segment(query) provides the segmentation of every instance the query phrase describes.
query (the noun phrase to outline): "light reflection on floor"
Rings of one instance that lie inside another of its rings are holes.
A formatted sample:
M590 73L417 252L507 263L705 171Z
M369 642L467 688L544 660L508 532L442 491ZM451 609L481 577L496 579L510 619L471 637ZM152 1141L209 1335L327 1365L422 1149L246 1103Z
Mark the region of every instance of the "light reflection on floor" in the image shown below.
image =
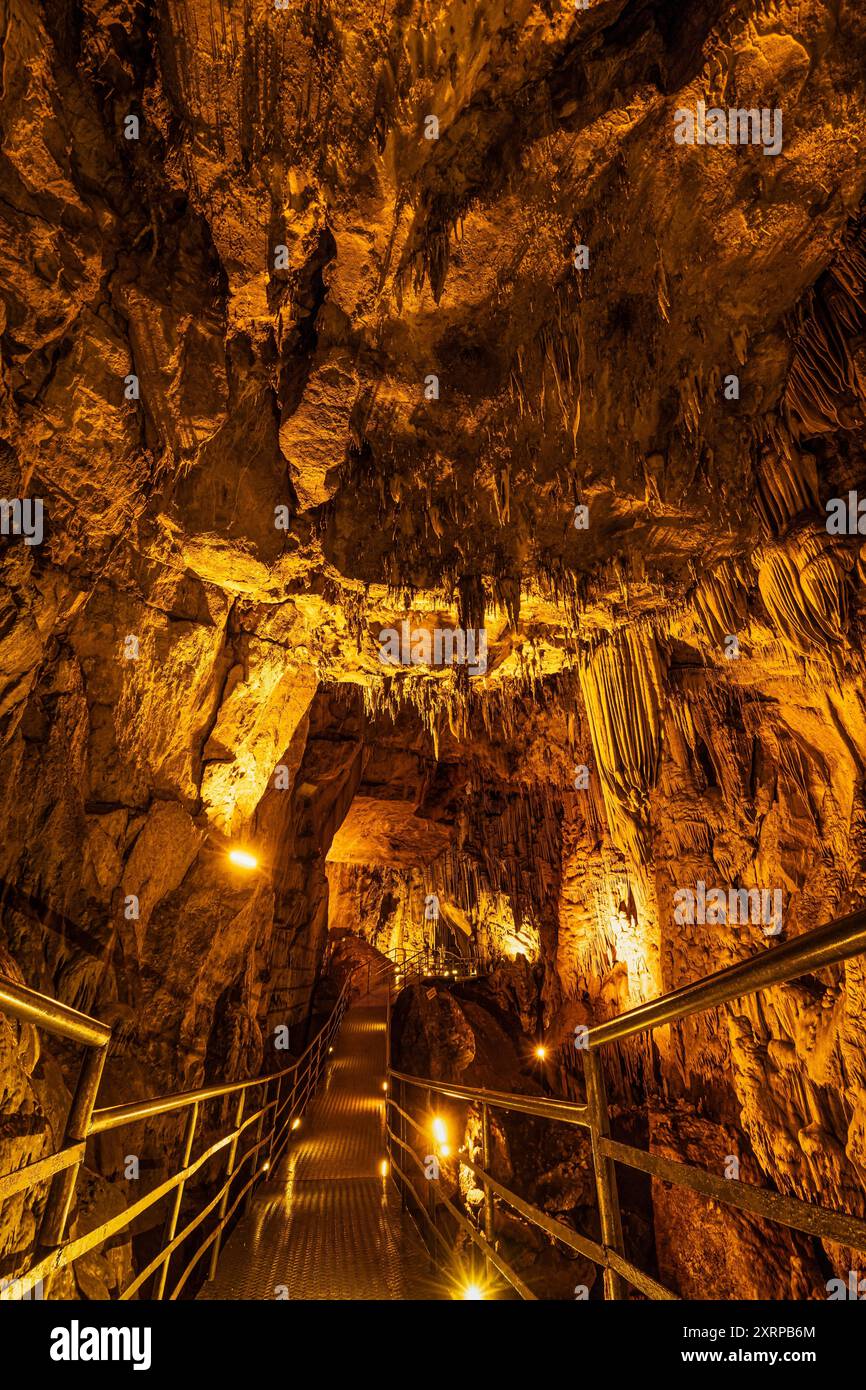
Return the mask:
M383 1140L384 1099L382 1089L385 1061L385 1007L357 1007L348 1012L328 1065L328 1075L272 1179L258 1190L248 1216L242 1220L223 1250L215 1280L202 1288L201 1299L424 1299L442 1296L423 1246L401 1207L392 1183L378 1174L385 1151Z

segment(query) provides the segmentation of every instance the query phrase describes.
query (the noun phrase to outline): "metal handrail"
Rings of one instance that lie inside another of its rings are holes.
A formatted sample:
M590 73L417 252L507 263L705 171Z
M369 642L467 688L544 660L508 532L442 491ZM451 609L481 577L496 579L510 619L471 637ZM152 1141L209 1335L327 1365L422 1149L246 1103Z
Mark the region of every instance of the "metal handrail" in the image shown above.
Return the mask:
M624 1279L650 1298L677 1297L624 1255L614 1162L623 1164L791 1228L866 1249L866 1221L683 1164L613 1140L598 1048L866 953L865 908L588 1029L582 1054L588 1095L586 1105L432 1080L387 1068L386 1114L399 1120L399 1135L385 1119L390 1162L404 1201L410 1194L442 1243L443 1236L436 1222L436 1180L432 1218L393 1153L395 1145L418 1161L406 1139L405 1124L421 1131L405 1104L407 1086L480 1105L482 1117L482 1163L461 1159L482 1184L484 1226L480 1231L443 1195L438 1201L522 1298L535 1297L495 1248L495 1197L567 1247L584 1253L603 1268L606 1297L622 1298ZM285 1149L293 1124L316 1090L329 1045L339 1027L349 998L349 975L328 1018L301 1056L277 1073L95 1110L95 1098L112 1030L107 1025L44 995L0 977L0 1011L88 1048L70 1110L61 1150L0 1178L0 1200L51 1177L52 1185L40 1235L42 1246L55 1248L1 1293L0 1297L23 1297L34 1285L108 1239L166 1196L175 1195L161 1252L120 1296L128 1299L152 1273L157 1276L155 1297L163 1297L170 1258L188 1236L216 1209L217 1223L189 1261L170 1297L177 1297L200 1258L210 1249L213 1276L223 1231L239 1205ZM510 1191L490 1175L489 1108L517 1111L590 1130L601 1225L600 1243L582 1236ZM75 1241L63 1240L68 1212L88 1137L156 1116L188 1111L181 1170L126 1210ZM207 1161L227 1149L227 1178L209 1204L177 1232L184 1185ZM190 1156L203 1103L232 1095L237 1097L233 1127L193 1161ZM244 1117L246 1094L255 1087L265 1088L260 1109ZM249 1162L254 1169L229 1208L232 1184ZM237 1161L240 1137L255 1123L254 1143ZM398 968L390 961L376 973L389 975ZM291 1093L283 1098L283 1081L292 1077ZM267 1152L267 1161L256 1169L257 1158Z
M451 962L466 966L466 961L455 952L443 949L438 951L430 947L420 947L410 956L398 961L389 957L373 970L371 962L367 965L367 993L371 992L377 982L394 972L395 982L399 981L403 987L410 978L421 978L425 976L450 975L457 979L457 971L453 969L439 970L435 967ZM477 967L473 966L471 973L477 973ZM357 973L357 968L349 974Z
M866 952L866 908L855 912L768 949L764 954L735 964L689 985L676 989L627 1011L616 1018L588 1029L588 1047L593 1048L629 1037L664 1024L680 1021L691 1014L729 1002L773 985L787 982L803 974L832 965Z
M432 1226L441 1244L443 1238L435 1217L437 1205L454 1206L437 1194L438 1179L425 1177L431 1190L432 1217L408 1175L393 1157L394 1145L418 1158L406 1143L406 1123L423 1132L406 1107L406 1087L481 1106L481 1165L462 1155L459 1161L476 1175L484 1195L483 1227L479 1230L460 1213L459 1225L486 1257L490 1268L502 1274L521 1298L528 1296L517 1275L504 1261L495 1242L495 1196L561 1244L586 1255L603 1269L606 1298L623 1299L626 1281L650 1299L674 1299L678 1296L630 1261L624 1251L615 1164L619 1162L656 1178L796 1230L866 1250L866 1220L733 1179L719 1177L696 1165L681 1163L612 1139L599 1047L625 1039L839 963L866 953L866 909L861 909L749 959L631 1009L616 1018L588 1029L579 1047L583 1062L587 1096L586 1105L465 1086L387 1069L386 1136L391 1164L404 1206L408 1199ZM490 1176L489 1108L512 1110L587 1128L590 1132L602 1241L592 1241L527 1202Z
M454 966L467 969L467 973L477 972L477 963L468 961L456 952L444 948L440 949L430 947L419 949L414 955L403 962L397 962L397 971L405 974L414 972L423 974L438 975L458 974ZM443 970L437 967L449 966Z
M171 1193L175 1194L161 1251L119 1298L129 1298L151 1274L156 1275L154 1297L163 1298L171 1254L216 1209L217 1222L188 1263L170 1296L176 1298L198 1261L210 1249L210 1278L215 1272L223 1232L244 1196L249 1206L255 1185L283 1153L291 1132L317 1088L330 1045L340 1025L349 999L349 980L345 982L330 1015L302 1054L281 1070L245 1080L204 1087L142 1101L95 1109L95 1100L111 1034L110 1027L33 990L0 977L0 1011L88 1047L70 1109L63 1146L59 1152L0 1177L0 1200L51 1178L52 1184L38 1242L48 1252L34 1266L8 1280L0 1291L0 1300L26 1297L32 1288L127 1226ZM78 1172L84 1161L88 1137L153 1117L187 1111L181 1167L164 1182L116 1216L73 1241L64 1236ZM227 1150L226 1178L216 1195L180 1232L177 1228L185 1185L213 1156ZM195 1160L190 1158L202 1107L206 1101L232 1095L237 1097L233 1126ZM232 1184L246 1164L259 1158L266 1161L254 1169L229 1209ZM258 1111L243 1117L247 1093L258 1086L265 1090ZM253 1145L238 1159L239 1138L255 1123Z
M298 1070L317 1044L320 1033L326 1029L333 1015L342 1004L345 1008L345 997L348 991L348 984L344 984L331 1015L302 1054L282 1070L239 1081L222 1083L141 1101L94 1109L88 1132L89 1136L162 1114L175 1112L194 1104L238 1093L284 1077Z
M502 1109L531 1114L565 1123L589 1127L587 1106L570 1102L515 1093L463 1086L455 1083L434 1081L391 1069L393 1080L415 1085L422 1085L448 1098L469 1100L478 1103L487 1103Z
M18 984L0 975L0 1011L23 1022L41 1027L55 1035L89 1047L99 1047L108 1043L111 1036L111 1027L48 996Z
M39 1235L39 1245L46 1254L30 1269L7 1282L0 1298L22 1297L37 1284L120 1231L165 1197L174 1194L161 1252L119 1297L130 1297L152 1273L156 1276L154 1297L164 1297L170 1256L212 1211L218 1210L217 1223L186 1267L170 1297L176 1297L203 1253L211 1249L210 1276L216 1271L222 1233L241 1199L251 1200L254 1185L281 1156L293 1126L316 1090L329 1046L338 1029L350 997L352 974L345 980L330 1015L301 1055L281 1070L254 1077L101 1108L95 1104L112 1032L108 1025L45 995L0 976L0 1011L87 1048L71 1104L63 1145L58 1152L0 1177L0 1201L50 1179L51 1187ZM66 1240L66 1225L88 1138L153 1118L183 1112L187 1114L181 1165L164 1183L109 1221L73 1241ZM227 1178L208 1206L177 1232L185 1185L216 1153L227 1150ZM211 1100L236 1097L233 1127L193 1161L192 1150L203 1105ZM402 963L386 961L376 973L376 979L398 972L404 977L427 954L421 949ZM264 1165L253 1172L229 1209L232 1184L246 1164L266 1155ZM246 1097L257 1088L265 1088L261 1106L244 1118ZM239 1139L255 1123L254 1145L238 1158Z

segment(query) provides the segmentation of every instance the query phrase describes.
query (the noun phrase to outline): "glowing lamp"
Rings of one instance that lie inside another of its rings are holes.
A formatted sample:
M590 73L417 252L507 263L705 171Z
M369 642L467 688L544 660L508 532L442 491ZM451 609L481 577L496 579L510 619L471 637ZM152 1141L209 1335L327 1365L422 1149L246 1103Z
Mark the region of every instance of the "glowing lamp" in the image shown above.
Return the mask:
M432 1124L432 1130L434 1137L440 1145L447 1143L447 1129L444 1120L440 1117L434 1117Z
M300 1127L301 1123L300 1118L295 1118L292 1123L291 1127L292 1131L296 1131Z
M389 1170L389 1166L387 1160L383 1159L379 1166L379 1170L380 1174L383 1178L388 1176Z
M258 867L258 861L255 856L247 851L240 849L232 849L229 853L228 857L230 862L239 867L251 870Z
M546 1046L540 1045L535 1048L535 1057L540 1061L544 1061L547 1056L547 1051Z
M464 1300L475 1301L484 1301L484 1294L478 1284L473 1283L465 1286L460 1297Z

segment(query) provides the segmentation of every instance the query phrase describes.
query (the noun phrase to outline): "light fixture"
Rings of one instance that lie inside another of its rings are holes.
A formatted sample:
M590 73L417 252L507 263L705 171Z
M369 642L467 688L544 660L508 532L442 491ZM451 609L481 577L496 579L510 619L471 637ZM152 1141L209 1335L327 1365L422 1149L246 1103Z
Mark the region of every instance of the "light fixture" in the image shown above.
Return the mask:
M475 1283L471 1283L464 1286L461 1295L462 1300L477 1301L484 1301L484 1294L480 1286Z
M535 1056L538 1060L543 1061L547 1058L547 1048L543 1045L538 1045L535 1049Z
M383 1159L380 1163L379 1168L380 1176L387 1177L389 1172L389 1166L387 1160Z
M447 1129L443 1119L437 1116L433 1118L432 1126L432 1130L434 1137L440 1145L447 1144Z
M246 850L236 848L229 851L228 857L231 863L239 867L252 870L258 867L258 862L257 858Z
M300 1127L301 1123L301 1119L296 1117L293 1121L291 1127L292 1131L296 1131Z
M388 1083L387 1081L383 1081L382 1086L383 1091L386 1092L388 1091Z
M268 1172L270 1167L270 1162L266 1161L263 1166L262 1172Z

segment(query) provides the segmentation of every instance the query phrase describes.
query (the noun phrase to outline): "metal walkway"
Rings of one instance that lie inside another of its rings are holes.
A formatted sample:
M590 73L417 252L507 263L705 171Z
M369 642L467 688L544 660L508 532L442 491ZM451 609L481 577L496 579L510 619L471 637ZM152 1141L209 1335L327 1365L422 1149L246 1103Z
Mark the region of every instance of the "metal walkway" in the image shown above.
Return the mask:
M384 1138L384 1101L386 1006L353 1006L345 1015L326 1077L274 1177L256 1191L249 1213L241 1220L222 1252L214 1279L203 1287L197 1298L211 1300L413 1300L440 1297L429 1269L429 1258L409 1218L403 1213L393 1183L379 1171L386 1154Z

